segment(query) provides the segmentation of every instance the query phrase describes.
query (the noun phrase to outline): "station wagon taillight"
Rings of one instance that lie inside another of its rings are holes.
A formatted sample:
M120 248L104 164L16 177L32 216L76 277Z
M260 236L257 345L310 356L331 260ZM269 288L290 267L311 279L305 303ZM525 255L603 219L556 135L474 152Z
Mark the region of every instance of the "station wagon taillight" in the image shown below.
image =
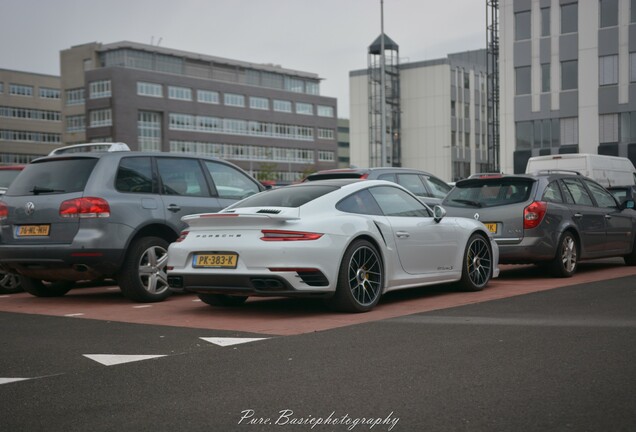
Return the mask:
M524 229L531 229L536 227L540 224L544 217L547 210L547 202L536 201L524 208Z
M59 216L66 218L102 218L110 216L110 208L108 202L102 198L92 197L84 197L67 200L61 203L59 210Z
M0 220L6 220L8 216L8 207L4 202L0 202Z

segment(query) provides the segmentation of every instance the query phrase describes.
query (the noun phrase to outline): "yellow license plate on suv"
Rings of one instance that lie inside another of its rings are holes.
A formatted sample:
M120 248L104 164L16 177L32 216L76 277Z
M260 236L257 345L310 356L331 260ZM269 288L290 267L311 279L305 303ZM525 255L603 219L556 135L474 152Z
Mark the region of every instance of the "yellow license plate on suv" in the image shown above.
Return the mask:
M497 232L497 223L484 223L484 224L490 232L496 234Z
M194 255L193 260L193 267L200 268L236 268L238 258L238 254L232 253L211 253L207 254L198 254Z
M40 236L49 236L50 225L23 225L18 227L17 232L17 237Z

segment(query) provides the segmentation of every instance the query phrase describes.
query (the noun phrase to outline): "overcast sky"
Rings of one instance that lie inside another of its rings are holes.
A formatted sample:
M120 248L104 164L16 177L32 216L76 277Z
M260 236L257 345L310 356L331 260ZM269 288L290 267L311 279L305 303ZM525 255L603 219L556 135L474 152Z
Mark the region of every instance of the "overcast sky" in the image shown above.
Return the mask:
M349 114L348 72L367 68L367 48L380 33L380 0L60 0L0 0L0 68L59 75L59 52L72 46L92 42L112 43L125 40L142 43L154 43L164 47L249 62L278 64L285 68L318 74L322 78L321 95L338 98L338 116L347 118ZM486 0L384 0L384 32L400 46L400 62L413 62L444 57L449 53L482 48L486 45Z

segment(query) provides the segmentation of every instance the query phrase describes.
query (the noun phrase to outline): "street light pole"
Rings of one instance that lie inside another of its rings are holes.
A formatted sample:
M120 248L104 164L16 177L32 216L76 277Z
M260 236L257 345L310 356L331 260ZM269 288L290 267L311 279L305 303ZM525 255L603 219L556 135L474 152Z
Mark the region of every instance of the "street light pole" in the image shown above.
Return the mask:
M381 52L381 89L380 93L381 101L381 120L380 124L381 130L381 158L380 167L386 166L387 157L386 140L386 101L385 64L385 49L383 7L383 0L381 0L381 42L380 46Z

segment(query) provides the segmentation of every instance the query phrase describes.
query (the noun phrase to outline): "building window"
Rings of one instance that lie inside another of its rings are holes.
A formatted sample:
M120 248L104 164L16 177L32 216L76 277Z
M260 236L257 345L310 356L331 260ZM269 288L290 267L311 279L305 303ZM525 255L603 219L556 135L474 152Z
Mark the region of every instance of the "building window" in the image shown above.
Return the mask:
M562 4L561 7L561 34L572 33L578 31L578 3Z
M25 96L32 97L33 95L33 86L16 84L10 84L9 90L9 94L11 95L20 96Z
M77 115L75 116L70 116L66 117L66 132L72 133L73 132L85 132L85 115Z
M326 117L333 118L334 116L334 108L330 106L317 105L317 115L321 117Z
M530 150L532 145L533 126L531 121L527 121L523 122L516 122L516 150Z
M545 64L541 64L541 91L545 93L550 91L550 81L551 77L550 70L550 65L551 64L547 63Z
M220 99L219 98L219 93L215 91L201 90L197 90L197 101L201 103L215 104L219 104Z
M4 87L3 82L0 82L0 93L1 95L4 91Z
M69 106L76 105L80 105L85 103L85 92L84 88L76 88L72 89L66 90L66 105Z
M540 12L541 14L541 37L550 36L550 23L551 25L550 17L550 13L551 9L548 7L546 8L541 8Z
M60 89L48 88L44 87L40 87L39 90L39 96L40 98L49 99L60 99L61 97L61 93Z
M330 129L318 128L317 134L319 139L333 140L335 137L335 133L333 129Z
M456 103L455 101L451 101L451 117L456 117Z
M578 88L578 60L573 60L571 61L565 61L561 62L561 90L570 90Z
M304 82L300 79L293 78L289 77L285 77L284 80L285 90L292 91L290 92L303 93L304 91Z
M600 10L600 28L618 26L618 0L600 0L599 4Z
M290 101L278 100L274 100L273 103L273 107L274 111L281 112L286 112L291 113L292 111L292 104Z
M630 68L629 74L630 82L636 82L636 53L633 52L629 54Z
M229 93L225 93L224 96L224 104L227 106L241 107L245 107L245 97L242 95Z
M161 151L161 113L143 111L139 111L138 116L138 137L139 149L142 151L152 151L157 152Z
M299 114L309 115L313 115L313 106L312 104L296 102L296 113Z
M143 96L155 97L159 97L159 98L163 97L163 89L162 85L153 83L141 82L137 82L137 94Z
M575 145L579 143L578 136L578 117L574 117L572 118L564 118L560 119L560 139L561 145Z
M464 118L469 118L470 116L470 105L469 103L465 103L464 106Z
M319 150L318 153L318 160L321 162L331 162L335 161L335 154L333 151L329 151Z
M618 114L607 114L605 115L599 115L599 141L602 145L602 143L619 143L619 118Z
M531 13L532 12L528 11L521 12L515 13L515 41L530 39L531 35Z
M249 101L250 103L250 108L253 109L265 110L269 110L269 101L267 98L257 97L250 97Z
M112 124L112 113L111 109L102 109L100 110L95 110L90 112L90 127L94 127L111 126Z
M603 86L606 85L613 85L618 83L618 55L611 55L609 56L605 56L599 57L599 85Z
M631 0L630 5L630 22L636 22L636 0Z
M94 99L101 98L111 97L111 80L101 80L99 81L91 82L89 85L89 95L90 99Z
M184 87L168 86L168 98L170 99L186 101L192 101L192 89Z
M515 68L515 94L520 95L531 94L531 68L532 67L528 66L521 67Z

